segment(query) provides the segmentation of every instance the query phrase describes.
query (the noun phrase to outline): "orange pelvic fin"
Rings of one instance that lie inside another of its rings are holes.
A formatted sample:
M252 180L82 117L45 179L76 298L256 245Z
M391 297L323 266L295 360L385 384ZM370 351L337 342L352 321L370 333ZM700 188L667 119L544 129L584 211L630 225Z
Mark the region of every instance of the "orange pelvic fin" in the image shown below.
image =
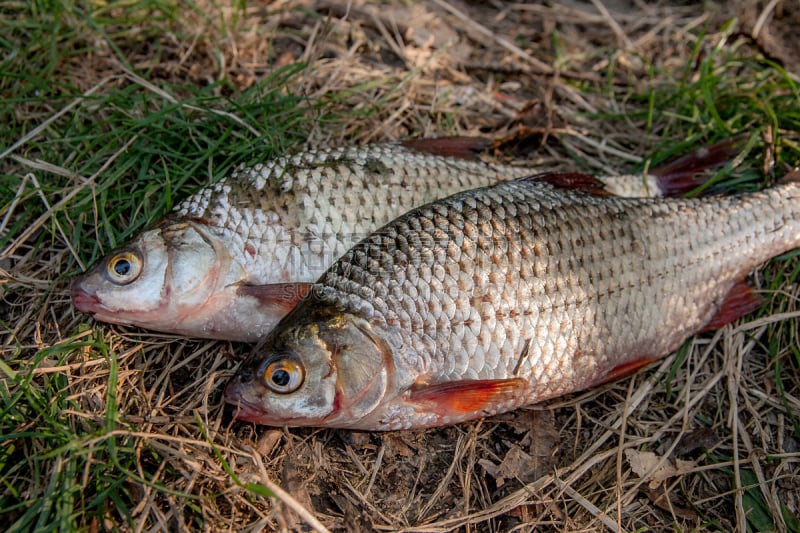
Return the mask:
M701 330L702 332L718 329L759 308L763 303L763 298L755 292L753 288L744 280L736 283L730 290L712 318Z
M401 145L411 150L432 155L458 158L472 160L478 160L478 154L487 149L491 144L489 140L477 137L447 137L445 138L423 139L404 140L400 142Z
M577 190L589 194L601 196L612 196L612 194L605 190L605 184L593 176L587 174L577 173L545 173L526 178L547 183L555 187Z
M731 160L736 154L742 143L741 137L734 137L694 151L686 155L671 160L651 169L649 173L657 177L659 188L664 196L679 196L687 193L706 182L707 176L699 175L703 171L722 166Z
M257 285L240 285L236 293L243 295L254 297L265 306L274 306L282 309L287 312L293 309L309 292L313 284L311 283L288 283Z
M522 393L527 387L527 381L521 378L500 380L470 380L432 384L414 384L411 395L411 401L415 403L427 403L434 404L434 410L442 414L467 414L489 410L494 406L511 400Z

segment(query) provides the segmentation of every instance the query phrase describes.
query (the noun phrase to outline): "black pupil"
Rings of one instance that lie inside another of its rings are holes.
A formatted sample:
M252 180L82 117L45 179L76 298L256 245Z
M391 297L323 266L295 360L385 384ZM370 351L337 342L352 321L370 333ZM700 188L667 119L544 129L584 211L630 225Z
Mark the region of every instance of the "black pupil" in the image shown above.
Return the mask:
M290 381L291 377L288 371L282 369L278 369L273 373L271 378L274 384L282 387L287 385Z
M114 262L113 269L115 273L121 276L125 276L129 274L131 270L131 265L129 261L125 259L121 259Z

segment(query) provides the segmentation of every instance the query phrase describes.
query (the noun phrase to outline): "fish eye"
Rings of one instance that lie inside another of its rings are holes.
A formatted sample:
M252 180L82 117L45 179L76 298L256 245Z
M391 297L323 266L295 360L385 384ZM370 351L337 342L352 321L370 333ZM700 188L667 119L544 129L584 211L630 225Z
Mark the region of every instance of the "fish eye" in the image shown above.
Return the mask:
M293 392L301 386L304 380L304 368L295 358L283 356L268 363L264 372L264 380L266 384L274 393L285 394Z
M116 254L109 260L106 269L107 273L113 282L124 285L132 282L138 277L141 271L142 262L138 254L131 251L127 251Z

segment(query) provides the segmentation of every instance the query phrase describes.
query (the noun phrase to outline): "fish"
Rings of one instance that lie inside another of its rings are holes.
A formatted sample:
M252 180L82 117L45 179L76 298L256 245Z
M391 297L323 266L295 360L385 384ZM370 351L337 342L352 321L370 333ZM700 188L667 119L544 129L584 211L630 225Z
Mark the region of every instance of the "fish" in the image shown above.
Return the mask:
M443 426L489 416L621 378L675 351L690 335L722 327L757 308L762 300L747 282L749 273L770 259L800 246L800 171L794 171L774 186L756 192L681 198L621 198L606 194L598 181L559 173L525 178L460 193L413 210L382 227L349 250L315 283L301 303L255 348L226 386L225 397L239 419L272 426L310 426L382 431Z
M538 168L487 163L479 156L490 144L486 139L462 138L423 139L334 148L319 148L281 157L250 167L241 167L224 179L189 196L161 221L103 259L74 281L71 287L73 305L78 311L91 314L96 320L194 337L246 342L257 342L289 312L330 265L363 237L412 208L461 191L538 173ZM601 178L604 190L617 195L634 196L677 195L701 184L698 171L726 162L736 145L723 141L642 174Z

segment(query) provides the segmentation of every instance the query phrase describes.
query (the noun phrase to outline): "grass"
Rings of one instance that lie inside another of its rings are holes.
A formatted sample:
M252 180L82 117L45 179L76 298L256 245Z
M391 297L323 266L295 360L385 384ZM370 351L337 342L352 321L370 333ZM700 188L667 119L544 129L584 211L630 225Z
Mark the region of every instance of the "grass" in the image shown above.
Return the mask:
M399 38L387 18L365 16L357 5L347 19L307 11L290 2L225 6L152 0L121 3L83 2L10 3L2 8L0 87L6 105L0 106L0 311L0 520L10 531L141 530L297 528L303 519L285 505L299 505L327 527L414 531L544 529L800 531L800 454L799 252L778 257L755 276L768 301L759 311L721 331L689 340L678 354L626 380L492 420L432 431L382 434L260 428L233 421L221 403L221 388L247 347L179 338L94 323L71 310L68 293L70 278L168 212L177 201L243 163L253 163L310 143L346 143L435 134L514 135L529 102L545 102L568 135L531 136L532 153L506 153L558 168L638 170L707 143L744 133L747 139L743 155L718 173L711 184L728 192L755 190L774 182L800 160L800 96L797 73L788 72L739 33L739 26L696 6L663 8L654 15L616 15L635 46L620 49L617 34L602 16L562 12L563 8L507 6L506 18L481 18L500 36L513 31L528 54L557 63L563 76L557 79L532 72L491 39L429 49ZM694 461L694 467L652 488L624 459L627 449L653 452L671 466L678 459ZM542 21L552 21L541 50L531 45ZM503 481L490 474L528 456Z

